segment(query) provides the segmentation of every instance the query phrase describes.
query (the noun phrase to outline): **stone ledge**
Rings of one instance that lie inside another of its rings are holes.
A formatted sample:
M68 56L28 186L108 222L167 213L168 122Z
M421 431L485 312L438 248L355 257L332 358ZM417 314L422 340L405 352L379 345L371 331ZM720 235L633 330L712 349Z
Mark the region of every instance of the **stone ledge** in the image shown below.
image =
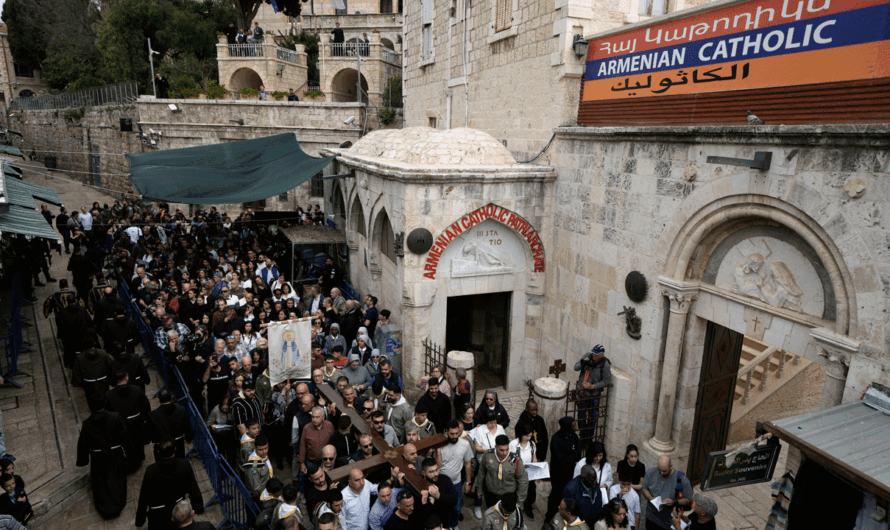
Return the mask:
M723 144L829 146L862 147L890 147L890 124L824 124L818 125L711 126L654 126L578 127L558 127L553 131L560 139L591 140L615 142L625 141L667 143L708 143Z

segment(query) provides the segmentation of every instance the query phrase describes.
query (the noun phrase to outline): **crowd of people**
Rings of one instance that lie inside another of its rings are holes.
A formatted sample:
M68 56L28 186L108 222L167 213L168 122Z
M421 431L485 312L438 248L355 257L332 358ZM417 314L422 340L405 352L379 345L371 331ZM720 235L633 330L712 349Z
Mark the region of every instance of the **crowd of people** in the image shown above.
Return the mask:
M142 468L147 444L154 443L154 463L146 468L136 513L138 527L148 522L150 529L188 526L203 509L203 500L185 451L194 436L188 411L164 388L153 411L144 390L151 378L136 350L141 336L108 276L124 283L170 367L177 367L202 420L208 425L220 451L238 472L261 510L256 522L282 528L350 529L459 528L465 497L485 530L519 529L536 518L537 481L529 481L526 464L549 461L551 491L542 523L552 530L641 528L641 500L661 497L661 508L645 510L646 528L679 528L693 497L687 478L673 471L669 459L647 471L633 445L613 471L602 443L596 440L582 447L580 435L596 421L595 403L578 420L565 416L551 437L535 401L529 399L515 423L494 390L486 390L478 407L466 373L437 366L413 384L421 397L409 403L404 379L376 346L392 315L371 295L348 301L339 288L344 274L332 256L313 283L291 283L279 263L291 257L248 211L233 221L211 209L187 219L182 213L125 202L106 207L83 208L73 224L64 209L54 221L63 231L74 290L65 277L43 306L46 317L54 317L74 386L84 389L92 414L84 423L78 446L78 465L90 465L96 506L104 517L117 517L126 504L126 475ZM287 380L271 385L265 323L312 317L312 376L310 381ZM398 468L353 466L378 453L369 434L360 434L340 407L352 408L429 483L428 489L418 491ZM592 402L610 382L609 362L599 345L577 362L578 386ZM694 530L713 528L713 503L697 498L690 525ZM440 432L448 442L439 448L425 449L417 443ZM332 470L351 466L342 484L330 481ZM340 394L341 407L325 396L324 386Z

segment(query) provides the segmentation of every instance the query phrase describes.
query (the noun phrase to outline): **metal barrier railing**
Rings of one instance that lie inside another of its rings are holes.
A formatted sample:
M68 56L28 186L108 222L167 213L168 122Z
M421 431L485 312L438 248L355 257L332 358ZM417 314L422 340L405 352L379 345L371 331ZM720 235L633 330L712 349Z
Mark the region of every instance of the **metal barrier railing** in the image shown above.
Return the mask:
M233 44L227 44L230 57L264 57L263 43L257 42L255 43Z
M139 95L136 80L119 83L59 94L47 94L28 97L11 99L7 110L48 110L81 107L89 107L113 104L126 104L135 102Z
M215 494L207 503L207 507L215 501L219 503L226 517L216 528L221 528L228 522L236 529L254 528L253 523L260 511L249 491L224 457L220 455L218 449L208 428L191 397L188 386L178 368L169 364L155 341L155 335L141 317L141 311L133 301L125 281L119 281L119 294L125 305L129 316L133 319L139 330L144 350L155 365L166 386L176 398L186 407L195 436L189 456L196 455L203 465Z

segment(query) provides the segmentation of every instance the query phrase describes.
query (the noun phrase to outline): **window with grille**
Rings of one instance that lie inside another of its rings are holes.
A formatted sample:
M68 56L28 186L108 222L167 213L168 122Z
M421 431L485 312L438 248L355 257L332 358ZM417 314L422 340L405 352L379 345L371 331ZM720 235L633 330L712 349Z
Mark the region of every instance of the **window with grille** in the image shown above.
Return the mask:
M324 190L323 173L319 172L310 179L310 197L324 197Z
M495 25L495 32L503 31L510 28L512 24L512 20L513 0L496 0Z
M14 71L16 77L34 78L34 72L28 65L14 62Z

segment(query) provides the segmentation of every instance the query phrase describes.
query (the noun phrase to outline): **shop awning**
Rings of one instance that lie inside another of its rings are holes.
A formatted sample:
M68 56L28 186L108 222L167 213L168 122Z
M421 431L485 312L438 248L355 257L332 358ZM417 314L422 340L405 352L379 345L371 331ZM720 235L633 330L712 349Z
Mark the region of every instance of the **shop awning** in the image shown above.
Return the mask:
M59 238L55 231L38 210L35 198L61 207L61 201L54 190L13 178L8 178L0 174L2 185L0 192L0 232L33 236L56 240ZM4 170L7 163L3 162Z
M846 404L802 415L765 423L765 429L796 448L826 468L879 497L890 500L890 415L881 410L873 408L861 401Z
M128 154L131 165L129 178L137 190L144 198L192 204L217 204L250 202L270 198L284 193L307 181L327 166L334 157L313 158L301 149L294 134L288 133L269 137L189 148Z
M0 144L0 152L10 155L20 157L24 159L25 157L20 149L13 146L8 145Z

